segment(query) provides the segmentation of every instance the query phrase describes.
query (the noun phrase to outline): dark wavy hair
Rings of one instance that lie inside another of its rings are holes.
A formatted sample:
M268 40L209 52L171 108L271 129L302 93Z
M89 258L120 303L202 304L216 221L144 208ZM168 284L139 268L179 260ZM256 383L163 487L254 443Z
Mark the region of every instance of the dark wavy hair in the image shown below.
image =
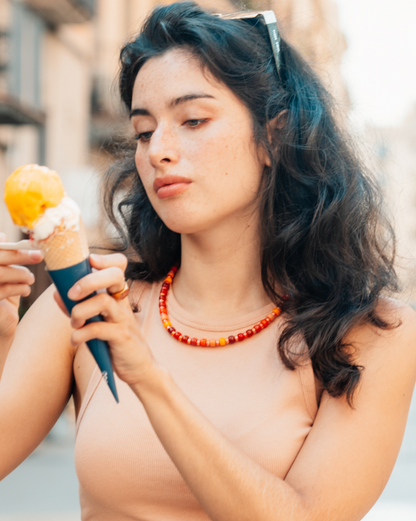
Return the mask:
M353 346L345 344L346 335L356 325L366 323L385 329L393 327L376 311L381 293L399 289L393 264L395 245L394 233L380 210L381 199L378 189L362 165L352 145L339 128L332 99L316 75L300 55L283 38L281 44L281 68L278 76L266 32L241 20L224 20L213 16L192 2L183 2L157 8L151 13L138 36L121 50L120 94L125 105L130 111L135 78L146 61L176 48L184 48L200 61L201 66L235 93L251 112L254 140L267 149L272 165L264 169L258 200L260 215L261 273L264 289L273 302L282 304L282 295L276 291L277 286L290 297L285 303L286 325L278 341L278 351L286 367L293 370L301 362L293 346L303 338L315 373L329 394L334 397L346 395L350 405L363 368L355 364ZM112 167L107 174L105 188L105 204L109 217L123 239L122 252L129 248L135 252L130 259L127 275L130 279L144 279L150 282L162 279L174 264L180 264L181 254L180 235L168 229L149 202L134 163L134 150L128 146L123 151L123 159ZM281 124L272 124L280 114Z

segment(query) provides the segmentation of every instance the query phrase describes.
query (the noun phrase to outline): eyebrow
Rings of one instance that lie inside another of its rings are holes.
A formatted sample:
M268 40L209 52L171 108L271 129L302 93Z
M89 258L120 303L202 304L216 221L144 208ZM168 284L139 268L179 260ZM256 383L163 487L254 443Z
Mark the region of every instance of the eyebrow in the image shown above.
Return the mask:
M169 103L169 107L172 108L190 101L198 99L215 99L215 97L211 95L203 93L197 93L193 94L188 94L174 99ZM142 108L135 108L130 112L129 117L130 119L135 116L151 116L150 112L146 109Z

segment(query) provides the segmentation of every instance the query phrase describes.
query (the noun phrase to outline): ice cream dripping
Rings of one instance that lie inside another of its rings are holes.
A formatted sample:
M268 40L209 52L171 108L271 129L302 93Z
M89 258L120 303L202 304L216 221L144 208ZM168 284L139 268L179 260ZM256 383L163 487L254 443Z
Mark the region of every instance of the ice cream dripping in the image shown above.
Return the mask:
M61 231L70 229L74 231L80 231L80 210L76 203L71 198L64 196L58 206L47 208L42 215L35 223L32 230L28 230L32 238L37 242L48 238L57 229Z

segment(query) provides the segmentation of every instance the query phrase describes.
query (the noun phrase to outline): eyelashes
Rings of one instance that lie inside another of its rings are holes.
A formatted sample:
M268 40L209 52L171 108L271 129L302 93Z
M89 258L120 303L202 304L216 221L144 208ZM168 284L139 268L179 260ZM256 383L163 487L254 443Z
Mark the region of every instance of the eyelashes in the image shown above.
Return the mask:
M201 127L204 123L208 122L209 120L208 118L205 118L201 119L192 119L185 121L183 125L188 127L192 129L196 129ZM153 131L147 131L149 132L145 132L137 134L134 137L135 140L140 141L144 143L149 142L153 134Z
M150 141L151 135L152 137L153 132L143 132L145 133L136 134L134 137L135 140L139 141L146 142Z
M185 124L192 128L196 128L207 122L209 120L206 118L204 119L194 119L186 121Z

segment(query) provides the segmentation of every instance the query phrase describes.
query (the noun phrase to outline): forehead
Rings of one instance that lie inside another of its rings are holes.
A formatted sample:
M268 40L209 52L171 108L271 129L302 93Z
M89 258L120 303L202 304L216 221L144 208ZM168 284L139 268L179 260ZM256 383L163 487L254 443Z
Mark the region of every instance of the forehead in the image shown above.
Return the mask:
M217 80L207 69L202 67L198 59L185 49L174 49L160 56L148 60L140 70L134 83L132 99L132 109L137 104L141 105L154 102L167 102L174 98L178 98L191 91L199 91L212 95L217 99L234 97L233 93L222 83Z

